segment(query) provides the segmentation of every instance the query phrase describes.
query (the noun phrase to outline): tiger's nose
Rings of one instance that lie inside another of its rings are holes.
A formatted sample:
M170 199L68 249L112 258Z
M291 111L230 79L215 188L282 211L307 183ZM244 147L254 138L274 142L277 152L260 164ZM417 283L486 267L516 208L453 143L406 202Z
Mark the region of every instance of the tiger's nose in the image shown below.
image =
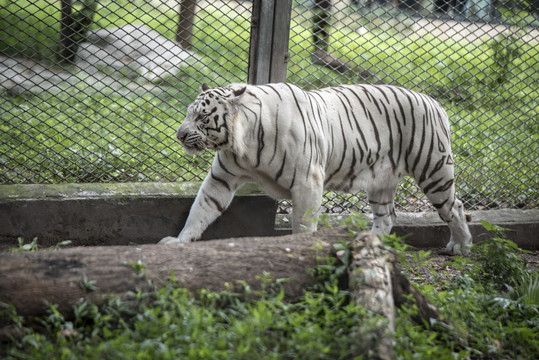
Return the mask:
M185 139L187 135L187 132L185 131L180 127L178 130L176 135L179 141L183 143L184 143Z

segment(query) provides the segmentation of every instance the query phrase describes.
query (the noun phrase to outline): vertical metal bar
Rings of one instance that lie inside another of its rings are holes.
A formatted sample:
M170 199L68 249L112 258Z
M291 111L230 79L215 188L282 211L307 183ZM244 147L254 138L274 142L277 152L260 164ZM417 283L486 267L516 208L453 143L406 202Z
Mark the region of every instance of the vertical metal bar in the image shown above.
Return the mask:
M256 65L257 58L258 38L258 30L260 15L260 9L262 0L254 0L252 5L251 24L251 30L249 48L248 78L248 84L256 84L256 72L257 74Z
M249 83L254 84L263 84L269 82L269 77L271 61L271 50L273 27L274 1L255 0L253 8L250 51L249 72Z
M264 84L270 82L278 82L285 81L286 77L286 64L288 60L288 43L290 26L291 0L255 0L253 6L251 29L251 37L249 63L248 80L250 84Z
M290 25L292 4L292 0L278 0L277 3L274 14L273 39L272 50L271 67L269 81L273 83L276 82L286 82L286 77L287 65L289 58L289 43Z

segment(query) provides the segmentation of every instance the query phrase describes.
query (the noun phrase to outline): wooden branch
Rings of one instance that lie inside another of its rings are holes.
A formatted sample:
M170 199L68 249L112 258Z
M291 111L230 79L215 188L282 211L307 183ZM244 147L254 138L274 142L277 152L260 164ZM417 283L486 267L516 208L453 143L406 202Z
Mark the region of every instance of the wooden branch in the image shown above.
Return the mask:
M417 305L418 310L418 314L413 317L414 321L423 325L430 325L430 319L443 320L439 313L437 308L432 304L430 302L427 297L414 287L406 277L401 273L397 258L393 262L393 267L391 281L392 281L393 297L394 302L397 307Z
M379 237L369 232L362 232L354 239L352 249L352 257L349 267L349 289L351 297L356 304L361 305L375 313L380 315L385 319L377 323L376 336L372 336L373 344L368 344L365 348L372 349L377 359L389 360L395 358L390 334L395 331L395 314L392 283L394 254L385 249ZM360 328L359 332L363 333Z

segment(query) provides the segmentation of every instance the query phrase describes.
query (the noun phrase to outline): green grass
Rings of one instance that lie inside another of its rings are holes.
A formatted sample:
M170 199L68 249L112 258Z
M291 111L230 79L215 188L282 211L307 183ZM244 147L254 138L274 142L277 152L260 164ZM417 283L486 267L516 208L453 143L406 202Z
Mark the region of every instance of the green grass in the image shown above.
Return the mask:
M49 314L36 319L38 326L31 329L8 304L0 304L0 317L23 334L0 346L0 355L7 359L313 359L333 359L369 358L364 345L375 343L378 338L375 329L379 319L361 307L350 302L348 290L338 286L337 275L347 268L335 259L321 259L321 266L312 272L319 275L320 283L295 303L285 302L280 285L284 280L271 278L271 274L260 274L260 291L246 288L244 293L202 291L195 295L183 289L173 276L161 287L148 292L129 293L121 298L108 297L99 305L83 299L73 307L73 317L66 319L51 303ZM397 359L536 359L539 352L539 274L523 266L522 254L515 244L505 239L502 230L489 224L484 224L495 236L474 247L472 259L456 257L452 262L438 266L460 269L450 277L430 265L427 252L409 252L402 240L394 237L386 239L386 245L393 247L405 262L405 273L416 279L415 285L439 310L445 322L417 323L412 318L417 311L414 307L399 309L396 314L395 351ZM89 279L83 279L90 292L98 284ZM135 271L144 274L144 265L137 264ZM342 242L338 249L348 249L349 244Z
M0 96L1 119L0 148L0 183L27 183L194 180L204 175L213 156L209 152L198 158L185 158L174 136L188 104L196 95L199 84L203 82L215 85L246 81L250 21L246 15L235 15L225 8L205 7L197 18L193 45L202 60L162 87L164 91L158 95L117 92L107 89L88 91L84 80L66 92L24 97ZM332 31L331 52L349 60L358 69L367 69L376 75L374 81L399 85L429 94L441 101L451 117L458 192L470 208L515 207L534 208L539 200L539 185L536 179L539 149L539 102L539 45L503 38L471 44L427 37L407 37L376 30L360 36L355 30L359 22ZM28 10L16 9L26 4L23 0L0 9L0 25L7 31L1 32L0 51L14 56L17 52L38 60L53 57L59 14L58 4L46 1L28 2ZM309 88L359 81L354 74L342 74L310 63L310 30L297 14L293 15L288 81ZM96 26L103 27L134 22L144 23L172 39L176 23L176 11L159 9L146 2L102 2L96 17ZM20 18L35 25L28 28Z

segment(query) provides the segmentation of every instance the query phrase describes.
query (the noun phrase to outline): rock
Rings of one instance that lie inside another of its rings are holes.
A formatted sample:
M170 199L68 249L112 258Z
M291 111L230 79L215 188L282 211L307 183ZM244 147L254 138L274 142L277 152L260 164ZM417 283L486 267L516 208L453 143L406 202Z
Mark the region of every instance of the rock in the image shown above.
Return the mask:
M98 71L102 71L110 75L122 75L134 79L141 77L150 82L156 83L166 80L179 74L182 68L190 64L189 60L198 60L194 53L184 49L175 42L166 38L156 31L140 24L132 24L123 26L101 29L89 32L87 36L88 41L80 44L77 54L77 67L89 73L94 73Z
M164 37L156 31L144 25L128 25L120 27L107 28L89 32L86 41L80 44L77 54L75 68L60 68L28 59L0 56L0 90L6 91L8 95L15 96L37 94L45 92L56 93L65 91L83 80L86 84L85 91L103 91L106 87L118 91L126 86L130 92L158 91L155 85L176 76L188 66L192 66L199 59L197 55L180 47L177 43Z
M54 92L60 90L60 84L70 79L74 76L68 72L50 68L43 64L28 59L4 57L0 55L0 89L4 89L10 96L18 96L33 93L40 93L45 91Z

